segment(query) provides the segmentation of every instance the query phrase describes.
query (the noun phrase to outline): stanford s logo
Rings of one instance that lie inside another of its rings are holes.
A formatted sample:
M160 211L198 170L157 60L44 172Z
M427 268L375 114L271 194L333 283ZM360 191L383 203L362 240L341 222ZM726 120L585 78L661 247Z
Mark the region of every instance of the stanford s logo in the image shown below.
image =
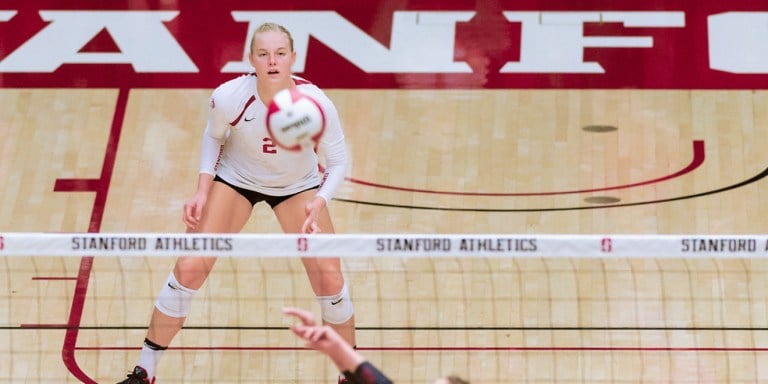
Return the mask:
M297 238L297 251L302 252L307 252L308 250L308 239L304 237L301 237Z
M612 242L611 238L603 238L601 241L601 251L605 253L609 253L612 252Z

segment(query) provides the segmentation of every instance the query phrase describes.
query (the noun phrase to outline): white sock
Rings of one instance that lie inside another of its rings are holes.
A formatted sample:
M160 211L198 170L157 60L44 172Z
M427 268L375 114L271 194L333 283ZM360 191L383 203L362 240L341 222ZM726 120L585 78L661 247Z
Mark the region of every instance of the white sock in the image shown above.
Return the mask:
M158 362L165 351L168 347L162 347L154 343L147 339L146 338L139 356L139 365L146 370L150 382L155 375Z

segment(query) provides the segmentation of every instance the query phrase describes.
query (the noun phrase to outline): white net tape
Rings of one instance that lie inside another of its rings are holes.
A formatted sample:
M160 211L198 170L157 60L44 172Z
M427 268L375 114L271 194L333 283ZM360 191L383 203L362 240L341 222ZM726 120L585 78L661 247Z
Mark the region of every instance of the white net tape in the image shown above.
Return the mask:
M312 257L372 257L377 256L400 257L514 257L518 258L563 257L653 257L657 258L678 257L695 258L756 257L768 255L768 235L524 235L502 234L334 234L310 235L288 234L173 234L151 233L1 233L0 238L0 256L32 256L36 255L55 256L206 256L269 257L301 256Z

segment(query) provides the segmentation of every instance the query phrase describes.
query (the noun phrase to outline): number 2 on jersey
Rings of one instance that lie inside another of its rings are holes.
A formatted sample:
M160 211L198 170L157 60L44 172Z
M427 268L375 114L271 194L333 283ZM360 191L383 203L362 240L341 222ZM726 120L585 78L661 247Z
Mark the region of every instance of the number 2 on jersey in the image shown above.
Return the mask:
M277 153L277 148L271 138L265 137L263 140L262 150L264 154L265 153L273 154Z

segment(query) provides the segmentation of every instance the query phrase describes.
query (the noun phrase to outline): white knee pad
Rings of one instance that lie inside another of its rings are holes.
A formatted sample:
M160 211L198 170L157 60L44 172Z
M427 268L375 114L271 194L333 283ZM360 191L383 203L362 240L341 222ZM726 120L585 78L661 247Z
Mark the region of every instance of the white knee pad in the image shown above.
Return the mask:
M330 296L317 296L317 300L320 302L322 319L329 323L336 324L340 324L345 322L352 318L354 311L351 299L349 295L346 282L338 294Z
M159 311L168 316L176 318L185 318L189 313L192 299L196 291L185 287L180 284L175 277L172 270L167 280L161 289L156 301L155 306Z

